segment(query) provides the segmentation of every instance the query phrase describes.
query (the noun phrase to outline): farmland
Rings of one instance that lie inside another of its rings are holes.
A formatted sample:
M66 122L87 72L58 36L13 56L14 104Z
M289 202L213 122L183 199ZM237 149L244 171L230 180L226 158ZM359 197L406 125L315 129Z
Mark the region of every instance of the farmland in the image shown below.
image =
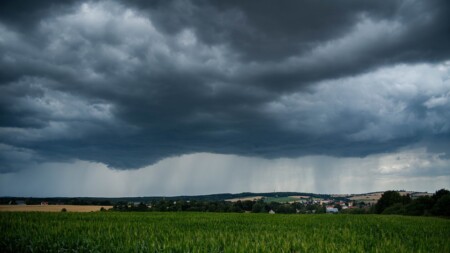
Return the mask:
M89 205L85 206L79 205L0 205L0 212L4 212L8 211L13 212L19 211L20 212L59 212L63 209L64 209L68 212L88 212L99 211L102 207L102 206L96 206ZM103 206L106 209L112 208L112 206Z
M62 252L76 250L82 252L90 251L99 252L450 252L450 245L447 240L450 236L450 220L441 218L368 215L287 215L216 213L190 213L182 212L160 213L156 212L146 213L99 212L91 213L48 213L2 212L0 216L0 252Z
M290 196L286 196L288 197L268 197L263 200L267 203L274 202L285 203L297 201L300 199Z

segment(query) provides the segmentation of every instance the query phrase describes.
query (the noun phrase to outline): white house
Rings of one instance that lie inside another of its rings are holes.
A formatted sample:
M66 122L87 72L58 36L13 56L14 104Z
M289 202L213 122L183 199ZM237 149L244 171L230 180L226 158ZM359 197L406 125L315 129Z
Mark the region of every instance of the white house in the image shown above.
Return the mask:
M326 207L326 213L338 213L338 209L333 207Z

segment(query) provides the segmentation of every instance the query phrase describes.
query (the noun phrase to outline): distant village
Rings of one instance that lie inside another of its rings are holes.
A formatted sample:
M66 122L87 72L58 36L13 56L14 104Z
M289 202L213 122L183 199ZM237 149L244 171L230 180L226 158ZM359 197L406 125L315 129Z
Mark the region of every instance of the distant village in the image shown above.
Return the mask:
M358 194L333 194L326 198L318 198L310 196L301 196L296 195L284 197L265 197L259 196L247 198L243 198L229 199L228 201L234 202L251 200L254 201L262 200L266 202L275 202L291 204L291 205L300 204L305 207L315 207L319 206L323 207L326 213L350 212L353 210L368 210L376 204L384 192L372 192L374 193ZM426 196L431 197L434 193L406 191L398 191L401 196L409 196L413 199ZM306 208L306 212L296 208L296 213L315 213L319 210L310 208ZM268 212L274 214L276 213L273 209Z

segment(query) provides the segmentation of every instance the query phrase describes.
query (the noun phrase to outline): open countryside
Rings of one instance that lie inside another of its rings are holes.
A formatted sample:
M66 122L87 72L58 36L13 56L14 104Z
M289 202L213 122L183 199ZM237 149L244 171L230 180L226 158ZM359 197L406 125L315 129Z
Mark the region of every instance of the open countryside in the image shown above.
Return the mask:
M290 0L284 1L168 0L1 0L0 9L0 253L59 252L244 253L335 253L450 253L450 0Z
M118 252L328 252L450 252L450 218L450 190L440 189L430 196L422 193L414 198L402 191L387 191L381 194L375 205L364 205L350 201L349 197L329 195L329 199L315 198L304 195L294 195L282 196L284 193L273 193L274 196L253 199L241 197L242 201L226 201L216 199L227 195L210 195L213 201L183 199L179 200L168 200L164 198L145 203L118 201L108 210L100 206L78 205L48 205L44 202L40 205L22 205L23 200L8 200L21 205L0 206L13 212L0 212L0 252L58 252L73 251ZM84 203L98 203L99 199L65 199L69 201ZM27 199L28 203L37 202L37 199ZM293 199L307 201L303 202L289 201ZM61 207L65 207L63 211L56 213ZM34 210L46 212L25 212ZM208 196L195 196L201 199ZM53 199L59 202L63 199Z
M431 217L418 217L371 215L287 215L219 213L157 212L147 213L137 212L126 213L116 212L74 213L38 213L6 212L0 214L0 225L1 231L0 246L1 252L65 252L70 250L97 252L322 252L443 252L450 252L448 240L450 236L450 220Z
M68 212L89 212L100 211L102 207L105 209L109 209L113 206L104 206L82 205L0 205L0 212L11 212L15 211L22 212L59 212L64 209Z

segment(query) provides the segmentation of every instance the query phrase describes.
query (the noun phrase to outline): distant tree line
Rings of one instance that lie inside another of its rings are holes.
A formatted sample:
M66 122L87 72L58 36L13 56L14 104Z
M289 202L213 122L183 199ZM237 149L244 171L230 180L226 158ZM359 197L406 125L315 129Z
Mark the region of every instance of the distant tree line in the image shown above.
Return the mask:
M325 205L309 203L286 203L272 202L268 203L263 200L251 201L250 200L233 202L225 201L203 201L195 200L191 201L183 200L178 201L168 200L155 200L148 204L140 203L117 202L114 206L112 210L117 211L147 211L170 212L192 211L193 212L235 212L240 213L244 212L261 213L266 213L272 210L276 213L290 214L297 213L303 214L312 213L326 213ZM402 195L397 191L386 191L374 206L369 206L364 205L354 208L342 209L339 204L334 205L341 213L354 214L370 214L374 213L379 214L416 215L417 216L423 215L444 216L450 216L450 190L442 189L437 191L431 196L423 196L413 199L408 195Z
M450 216L450 190L442 189L437 191L431 196L423 196L413 199L408 195L401 196L399 192L393 191L386 191L382 196L374 207L373 212L379 214L387 214L410 215L419 216L423 215L444 216Z
M240 213L244 212L261 213L266 213L270 211L277 213L289 214L298 213L302 214L313 213L326 213L326 204L321 205L315 202L303 203L296 202L292 203L266 202L267 200L262 199L255 201L248 200L232 202L223 200L214 200L219 197L229 197L230 194L218 194L214 195L195 196L190 201L187 196L183 196L179 199L158 197L130 198L26 198L4 197L0 198L0 204L16 204L16 200L24 201L28 205L44 203L53 204L92 205L110 206L113 205L112 211L147 211L170 212L190 211L195 212L233 212ZM372 213L381 214L413 215L418 216L424 215L443 216L450 216L450 191L442 189L437 191L431 196L423 196L413 199L408 195L402 195L397 191L386 191L375 205L368 205L362 202L357 203L352 208L342 209L335 197L333 206L338 209L340 213L355 214L370 214ZM280 195L266 193L266 195L279 197ZM281 196L290 194L284 192ZM339 198L339 200L345 200L345 198ZM212 200L207 198L213 196Z
M147 211L170 212L192 211L193 212L230 212L241 213L245 212L260 213L267 213L272 210L276 213L292 214L293 213L325 213L325 206L317 204L308 205L300 203L283 203L273 202L267 203L262 200L254 201L249 200L232 202L226 201L187 201L183 200L179 201L163 200L159 201L154 201L149 204L139 203L139 204L123 202L119 202L114 205L112 210L119 211Z
M0 197L0 204L11 204L20 201L24 201L28 205L34 205L39 204L42 202L47 202L51 205L56 204L91 205L112 205L121 202L140 202L147 203L164 200L181 201L181 200L188 201L197 201L220 202L229 199L253 197L260 196L267 197L286 197L295 195L308 196L312 198L324 198L322 199L330 198L330 195L324 194L305 193L299 192L280 192L258 193L242 192L244 193L232 194L228 193L191 196L177 196L165 197L161 196L147 197L126 197L116 198L94 197L47 197L43 198L37 197ZM345 197L332 197L336 200L345 200Z
M110 200L106 199L98 198L29 198L7 197L2 197L0 200L0 204L10 204L15 205L19 201L23 201L27 205L38 205L42 203L42 202L46 202L51 205L63 204L70 205L92 205L107 206L111 206L114 204Z

